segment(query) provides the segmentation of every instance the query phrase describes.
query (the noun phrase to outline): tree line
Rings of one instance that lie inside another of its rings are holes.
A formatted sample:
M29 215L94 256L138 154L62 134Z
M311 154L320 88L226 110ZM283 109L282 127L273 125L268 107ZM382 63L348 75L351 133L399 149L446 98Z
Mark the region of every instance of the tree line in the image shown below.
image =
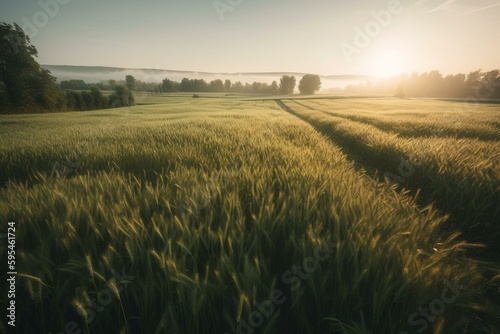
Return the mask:
M142 82L129 75L122 81L111 80L94 84L88 84L81 80L67 80L57 84L56 79L48 70L41 68L35 58L39 56L36 47L32 45L29 38L19 25L0 22L0 113L28 113L58 111L87 110L110 108L134 105L134 97L131 90L160 93L167 92L225 92L275 95L280 94L293 94L296 86L296 78L292 76L282 75L279 85L276 80L270 84L258 82L242 84L240 81L233 83L229 80L214 80L208 83L202 79L192 79L184 78L180 83L165 78L161 84ZM299 83L299 91L303 94L313 94L321 88L321 82L318 75L305 75ZM100 90L110 90L114 92L106 96Z
M108 96L104 96L96 86L87 91L63 91L49 71L40 67L35 59L38 55L37 49L31 44L29 37L24 32L18 24L11 25L0 22L0 113L44 112L111 108L134 105L134 97L126 86L118 85L114 88L114 92Z
M143 82L135 79L132 75L127 75L124 81L107 80L94 84L88 84L81 80L74 80L62 81L60 85L62 89L88 89L91 87L96 87L102 90L111 90L118 84L127 86L131 90L139 92L148 92L156 94L179 92L197 92L230 93L252 94L267 95L276 95L280 94L285 95L293 94L297 85L295 76L291 76L285 75L280 78L280 82L274 81L270 84L263 82L243 83L239 81L233 83L227 79L223 81L218 79L208 82L203 79L193 79L183 78L180 83L166 78L160 83ZM301 80L298 86L300 94L313 94L319 90L321 86L321 81L318 75L307 74Z
M136 103L134 97L131 91L126 87L122 85L117 85L115 88L114 93L108 96L104 96L99 88L92 86L89 91L83 91L79 92L70 90L65 92L66 106L66 110L76 110L80 111L89 110L104 109L128 106L132 106Z
M408 75L402 75L373 82L368 82L363 84L347 86L343 91L344 94L355 95L394 95L398 97L423 97L446 98L464 98L487 99L500 99L500 70L493 70L485 72L477 70L466 74L460 73L445 76L438 71L425 72L421 74L415 73Z

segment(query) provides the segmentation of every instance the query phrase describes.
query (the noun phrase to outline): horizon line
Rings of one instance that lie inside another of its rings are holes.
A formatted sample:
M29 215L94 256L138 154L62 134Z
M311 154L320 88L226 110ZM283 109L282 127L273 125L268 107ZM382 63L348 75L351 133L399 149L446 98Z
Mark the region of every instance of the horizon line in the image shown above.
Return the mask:
M247 75L272 74L288 74L301 75L314 74L318 75L322 77L337 77L341 76L346 77L358 77L377 78L376 76L364 74L331 74L327 75L318 73L314 73L290 71L273 71L265 72L267 71L255 72L213 72L190 70L177 70L157 68L145 68L123 67L110 66L98 65L72 65L50 64L40 64L40 66L74 67L102 68L103 69L129 70L150 71L165 71L169 72L190 73L209 74L232 75L238 75L243 74Z

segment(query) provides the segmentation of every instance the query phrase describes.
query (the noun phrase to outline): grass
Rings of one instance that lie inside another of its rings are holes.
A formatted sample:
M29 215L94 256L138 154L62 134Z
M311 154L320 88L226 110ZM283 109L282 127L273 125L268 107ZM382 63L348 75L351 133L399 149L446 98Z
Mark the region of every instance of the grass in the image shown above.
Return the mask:
M479 195L474 205L482 205L498 195L498 164L489 161L498 141L460 137L458 128L456 137L399 137L395 131L410 128L412 120L419 126L420 114L433 115L452 103L418 100L398 107L399 100L361 99L284 101L239 99L230 97L193 99L189 96L156 97L136 107L92 112L33 115L1 116L0 168L0 215L4 221L16 221L18 333L60 332L72 321L86 333L161 333L288 333L378 333L415 332L424 326L435 333L455 333L461 330L494 332L500 328L498 263L491 257L481 260L470 255L484 247L468 240L460 228L448 227L454 203L440 204L426 193L419 195L410 192L419 187L396 187L375 177L385 172L384 158L397 162L400 156L411 158L417 151L417 142L433 149L422 156L422 170L407 178L408 182L437 185L441 190L458 182L472 182L473 187L454 188L459 199ZM462 284L455 297L431 322L414 313L440 299L449 281ZM489 105L481 105L474 119L478 128L492 132L491 123L499 120ZM392 134L368 123L370 116L377 122L393 122ZM483 220L473 221L478 210L459 223L485 225ZM381 157L368 166L358 156ZM498 221L498 212L490 208L485 217ZM384 116L398 108L402 116ZM346 115L365 117L363 121L348 119ZM0 248L2 259L7 252L6 242ZM498 227L492 223L488 231L498 234ZM429 122L447 128L450 123ZM282 109L284 104L293 114Z

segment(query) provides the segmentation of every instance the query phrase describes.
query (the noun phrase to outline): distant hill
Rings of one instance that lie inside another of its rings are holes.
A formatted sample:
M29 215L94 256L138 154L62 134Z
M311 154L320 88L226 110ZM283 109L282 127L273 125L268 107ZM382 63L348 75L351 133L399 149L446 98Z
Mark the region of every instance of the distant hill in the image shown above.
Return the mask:
M126 75L132 75L138 80L145 82L160 82L165 78L180 82L182 78L197 79L203 79L208 82L217 79L223 80L228 79L234 82L251 83L256 81L270 83L275 80L279 83L280 77L284 75L294 75L298 82L301 77L308 73L282 72L264 72L242 73L217 73L188 71L157 69L136 69L93 66L44 65L41 66L49 71L57 78L58 82L65 80L76 79L80 79L90 83L95 83L104 80L124 80ZM350 75L320 75L323 83L322 89L326 89L338 87L343 87L349 84L355 84L369 80L374 78L368 76Z

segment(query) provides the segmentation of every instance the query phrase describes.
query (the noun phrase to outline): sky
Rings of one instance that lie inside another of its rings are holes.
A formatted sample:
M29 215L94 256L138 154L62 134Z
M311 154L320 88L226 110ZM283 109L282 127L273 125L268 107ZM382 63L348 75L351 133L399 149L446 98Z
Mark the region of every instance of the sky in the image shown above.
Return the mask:
M405 73L439 70L445 74L468 72L478 69L489 70L500 68L500 0L314 0L310 1L286 0L46 0L21 1L0 0L0 21L19 24L31 38L39 53L38 63L56 65L79 65L214 72L219 73L250 72L296 72L329 75L372 75L382 77Z

